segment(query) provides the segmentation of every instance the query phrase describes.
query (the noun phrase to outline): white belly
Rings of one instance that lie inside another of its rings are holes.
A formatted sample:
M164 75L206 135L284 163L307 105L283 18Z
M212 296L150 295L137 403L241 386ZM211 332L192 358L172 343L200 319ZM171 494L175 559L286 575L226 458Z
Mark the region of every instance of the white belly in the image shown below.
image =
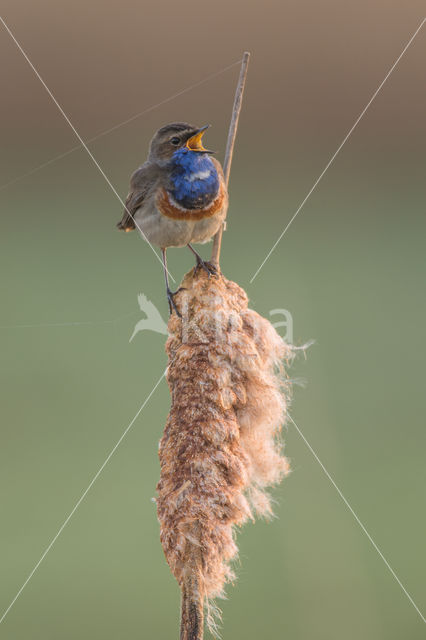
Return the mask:
M216 233L221 225L224 218L225 211L221 211L216 215L211 218L209 218L195 222L193 227L192 234L191 242L196 243L205 243L209 241Z
M135 212L134 217L137 227L143 238L152 244L162 248L173 247L182 247L192 242L197 243L203 243L208 242L217 231L224 218L226 211L226 207L219 211L212 217L197 221L185 220L178 220L167 217L160 213L152 200L150 203L145 203Z
M175 246L175 247L186 246L191 240L194 222L188 221L174 220L166 217L159 213L155 206L152 202L149 206L145 205L141 207L135 212L134 217L139 231L144 239L157 246L163 248Z

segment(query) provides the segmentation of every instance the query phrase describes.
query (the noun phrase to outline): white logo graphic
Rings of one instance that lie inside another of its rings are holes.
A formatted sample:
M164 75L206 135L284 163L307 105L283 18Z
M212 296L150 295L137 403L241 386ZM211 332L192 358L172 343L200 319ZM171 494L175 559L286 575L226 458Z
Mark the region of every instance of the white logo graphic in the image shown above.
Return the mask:
M153 331L164 335L168 335L167 324L163 319L157 307L142 293L138 295L138 303L141 310L146 316L137 323L131 336L129 342L133 340L137 333L146 330ZM293 318L291 313L285 309L277 308L269 311L269 316L281 315L284 319L273 322L272 325L277 330L281 327L285 327L284 333L280 334L284 340L290 344L293 344ZM185 304L183 310L183 322L187 316Z
M135 325L134 330L129 342L131 342L137 333L145 330L149 330L166 335L168 335L167 326L156 306L142 293L138 295L138 301L140 309L145 313L146 317L142 319Z

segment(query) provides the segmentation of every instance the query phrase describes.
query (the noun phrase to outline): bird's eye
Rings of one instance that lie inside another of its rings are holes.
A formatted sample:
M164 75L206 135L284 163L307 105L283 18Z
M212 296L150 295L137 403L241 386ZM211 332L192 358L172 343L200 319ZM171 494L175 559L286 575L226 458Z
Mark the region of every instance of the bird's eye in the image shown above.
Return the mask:
M170 140L171 144L175 146L179 145L180 143L180 139L177 137L172 137Z

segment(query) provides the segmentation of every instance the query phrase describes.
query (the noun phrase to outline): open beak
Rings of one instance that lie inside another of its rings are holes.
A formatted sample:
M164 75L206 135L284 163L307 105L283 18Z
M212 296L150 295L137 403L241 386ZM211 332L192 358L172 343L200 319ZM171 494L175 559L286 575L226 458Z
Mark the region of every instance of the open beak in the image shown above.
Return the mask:
M215 153L203 147L202 138L205 132L211 125L207 125L197 130L195 134L194 134L188 139L186 143L186 147L192 151L195 151L205 153Z

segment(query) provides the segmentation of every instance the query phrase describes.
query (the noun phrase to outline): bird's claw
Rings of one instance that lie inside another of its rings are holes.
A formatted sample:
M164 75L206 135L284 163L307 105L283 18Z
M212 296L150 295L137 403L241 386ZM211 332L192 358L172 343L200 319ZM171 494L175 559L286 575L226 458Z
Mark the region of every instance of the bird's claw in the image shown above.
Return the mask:
M178 309L174 300L174 296L178 294L180 291L185 290L185 287L180 287L177 291L173 292L168 288L167 289L167 296L169 307L169 311L171 316L172 315L174 309L179 318L182 318L182 316Z
M218 270L215 266L215 265L210 262L202 260L201 258L197 258L197 262L195 266L195 275L202 268L207 273L209 278L212 275L216 275L218 274Z

